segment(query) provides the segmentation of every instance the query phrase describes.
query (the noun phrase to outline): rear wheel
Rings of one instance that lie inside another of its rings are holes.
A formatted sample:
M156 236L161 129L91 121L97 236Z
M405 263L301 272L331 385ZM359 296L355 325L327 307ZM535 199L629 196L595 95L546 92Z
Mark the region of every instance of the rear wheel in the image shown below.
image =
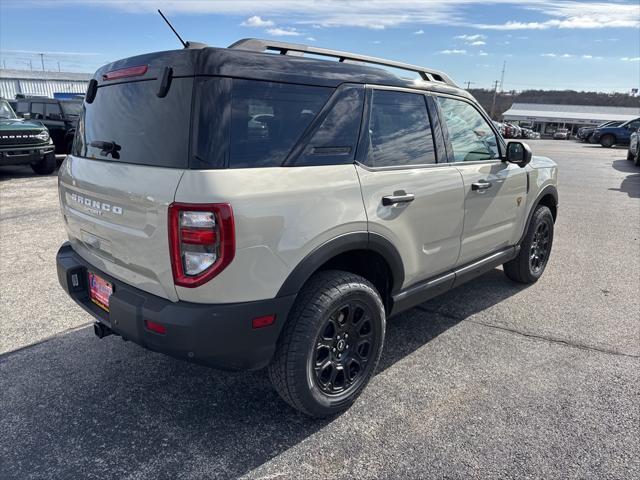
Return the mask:
M55 170L56 166L56 161L54 151L49 154L45 155L45 157L40 161L31 165L34 172L41 175L46 175L50 174Z
M348 408L364 389L374 372L381 354L385 331L385 312L380 296L372 284L362 277L351 273L339 271L322 271L313 276L300 293L276 348L273 360L269 367L269 375L272 383L282 398L293 407L309 416L324 417L336 414Z
M518 255L516 258L504 264L503 268L506 275L513 280L522 283L533 283L537 281L545 270L551 251L553 241L554 227L553 215L548 207L542 205L537 207L532 217Z
M634 161L635 158L631 150L628 150L627 155L627 160L630 161Z
M612 147L615 143L615 139L613 135L605 135L600 139L600 143L602 147L608 148Z

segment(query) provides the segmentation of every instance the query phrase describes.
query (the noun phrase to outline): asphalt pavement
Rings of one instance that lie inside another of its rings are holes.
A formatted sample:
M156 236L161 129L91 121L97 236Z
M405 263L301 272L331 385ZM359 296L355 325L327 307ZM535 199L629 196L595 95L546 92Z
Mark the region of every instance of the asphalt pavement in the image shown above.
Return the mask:
M54 256L65 236L58 204L55 176L39 177L24 168L0 167L0 479L190 479L243 477L260 479L511 478L587 478L632 479L640 476L640 169L624 159L627 151L565 141L530 141L533 152L558 161L560 205L551 260L540 282L528 287L510 282L499 269L389 321L381 366L362 396L349 411L332 420L310 420L287 407L272 389L264 372L232 373L212 370L153 353L115 337L97 340L90 327L92 319L66 297L57 283Z

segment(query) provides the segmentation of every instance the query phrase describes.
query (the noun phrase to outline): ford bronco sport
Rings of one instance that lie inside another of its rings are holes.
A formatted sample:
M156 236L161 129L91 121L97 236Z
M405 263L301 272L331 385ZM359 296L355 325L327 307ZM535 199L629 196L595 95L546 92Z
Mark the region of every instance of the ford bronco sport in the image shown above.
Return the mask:
M328 416L347 408L359 395L375 371L383 347L386 319L502 264L509 279L530 284L540 278L549 259L557 211L556 164L547 158L533 157L524 143L505 143L479 104L441 72L381 59L299 45L250 39L240 41L227 48L189 48L128 58L100 68L90 82L72 150L59 171L59 192L68 240L57 253L58 280L71 297L97 320L94 327L99 338L113 333L150 349L202 364L229 369L267 368L276 390L290 405L311 416ZM390 68L418 74L416 80L399 77Z
M54 147L47 128L41 122L19 119L16 115L7 100L0 98L0 166L25 164L31 166L36 174L50 174L55 170L56 166Z

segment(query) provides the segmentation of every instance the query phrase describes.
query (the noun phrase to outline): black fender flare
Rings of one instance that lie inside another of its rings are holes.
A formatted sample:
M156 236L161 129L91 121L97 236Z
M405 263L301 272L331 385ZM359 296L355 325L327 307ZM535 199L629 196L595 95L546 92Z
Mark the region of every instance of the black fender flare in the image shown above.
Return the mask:
M276 296L280 297L297 294L304 284L319 267L337 255L350 251L361 250L368 250L378 253L385 260L391 271L392 277L392 293L399 291L404 281L404 269L401 257L394 245L385 237L377 233L362 231L344 234L336 237L319 246L306 256L292 271L283 283Z
M538 194L531 208L528 213L522 234L517 244L520 245L524 239L527 232L528 227L534 212L540 203L541 199L545 197L546 195L551 194L555 201L555 205L557 209L558 205L558 193L557 189L555 185L546 185Z

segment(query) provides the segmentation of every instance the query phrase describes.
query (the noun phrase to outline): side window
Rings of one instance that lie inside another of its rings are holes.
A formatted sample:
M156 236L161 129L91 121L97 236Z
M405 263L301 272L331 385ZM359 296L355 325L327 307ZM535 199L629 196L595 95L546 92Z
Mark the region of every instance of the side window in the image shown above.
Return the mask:
M368 166L377 167L432 164L436 162L434 143L424 95L410 93L381 90L372 90L372 96L369 123L369 138L366 162Z
M52 120L62 120L63 118L61 109L58 103L46 103L45 106L45 115L47 119Z
M353 163L360 126L365 93L364 87L351 87L337 91L331 101L330 111L324 117L310 139L301 139L305 146L299 157L295 161L295 165L327 165Z
M633 130L638 130L636 129L640 128L640 120L636 120L629 123L629 128Z
M44 103L32 103L31 106L31 115L32 119L37 119L39 120L44 119L44 115L45 107Z
M448 132L455 162L491 160L500 158L500 154L496 136L484 117L469 103L459 100L442 97L437 97Z
M319 112L333 91L332 88L285 84L259 81L239 80L233 79L231 110L231 126L229 164L230 168L262 167L277 166L281 165L299 138Z
M17 101L16 113L21 114L28 113L29 111L29 102L25 101Z

